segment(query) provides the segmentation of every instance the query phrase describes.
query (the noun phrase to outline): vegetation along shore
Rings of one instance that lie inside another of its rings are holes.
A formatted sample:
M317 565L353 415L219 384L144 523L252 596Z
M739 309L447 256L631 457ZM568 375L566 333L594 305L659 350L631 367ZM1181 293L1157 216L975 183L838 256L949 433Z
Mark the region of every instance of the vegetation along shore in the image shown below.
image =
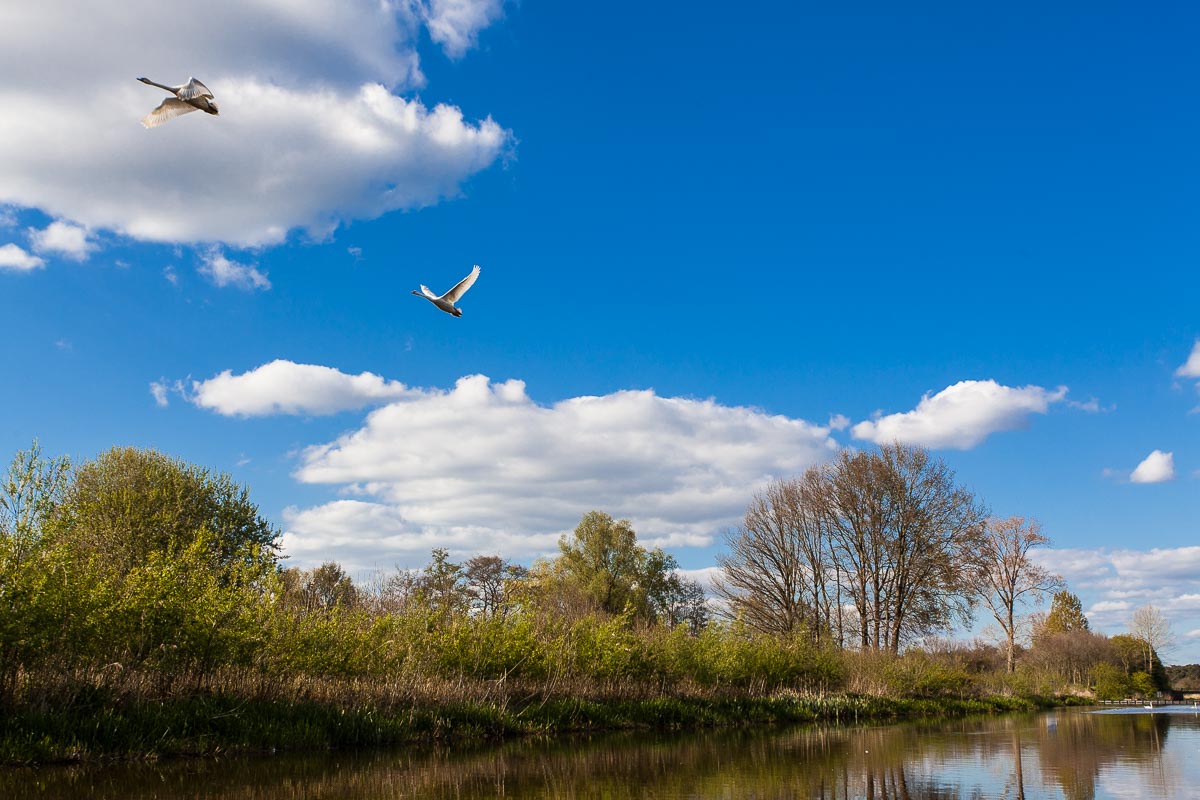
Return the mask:
M492 554L457 562L441 549L422 570L399 570L356 585L336 562L306 570L288 566L278 551L279 535L233 479L152 451L117 447L81 464L45 456L36 445L16 455L0 485L0 761L11 764L298 748L343 747L631 728L665 729L819 721L846 723L1034 709L1072 698L1147 695L1168 687L1156 650L1153 608L1130 635L1106 637L1090 632L1075 597L1027 556L1046 540L1025 520L993 520L942 464L920 449L897 446L845 456L793 480L776 482L751 501L743 526L729 532L715 602L660 549L644 549L629 524L593 510L559 544L559 554L524 567ZM1002 631L992 642L955 642L936 636L980 607L989 610ZM1018 614L1022 600L1053 593L1050 612L1027 621Z

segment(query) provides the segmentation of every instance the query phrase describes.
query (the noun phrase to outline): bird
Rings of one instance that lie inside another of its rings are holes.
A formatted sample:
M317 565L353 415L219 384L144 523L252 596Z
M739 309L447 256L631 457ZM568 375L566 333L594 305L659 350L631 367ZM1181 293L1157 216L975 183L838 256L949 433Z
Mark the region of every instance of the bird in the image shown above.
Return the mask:
M413 290L412 294L427 299L440 309L456 317L462 317L462 311L454 305L475 282L480 272L480 267L476 264L469 275L440 297L436 295L425 285L420 286L420 292Z
M174 96L163 100L159 106L140 120L142 126L148 129L156 127L173 118L197 110L201 110L213 115L219 115L219 109L212 92L200 81L191 76L186 84L174 87L167 86L140 76L139 81L165 90Z

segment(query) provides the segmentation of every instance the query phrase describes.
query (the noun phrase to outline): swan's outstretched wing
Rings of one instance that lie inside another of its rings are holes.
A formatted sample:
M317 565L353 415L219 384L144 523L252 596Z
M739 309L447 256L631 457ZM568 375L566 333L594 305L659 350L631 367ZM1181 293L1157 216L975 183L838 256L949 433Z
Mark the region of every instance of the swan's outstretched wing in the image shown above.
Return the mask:
M468 276L463 279L441 298L452 303L457 302L475 282L479 275L480 271L480 267L476 265Z
M174 97L167 97L158 107L141 119L141 124L147 129L159 126L165 122L178 116L197 110L195 107Z
M179 99L187 101L203 96L213 98L214 96L210 90L201 82L194 78L190 78L188 83L178 89L178 95Z
M420 288L424 296L432 300L441 299L435 294L425 285L421 285Z

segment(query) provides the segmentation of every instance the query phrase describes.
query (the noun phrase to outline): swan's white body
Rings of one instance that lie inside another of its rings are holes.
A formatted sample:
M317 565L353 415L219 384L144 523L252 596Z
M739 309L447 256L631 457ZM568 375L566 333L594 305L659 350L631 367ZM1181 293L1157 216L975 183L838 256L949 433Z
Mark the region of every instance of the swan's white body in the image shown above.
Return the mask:
M425 285L420 286L420 292L414 290L412 294L427 299L440 309L456 317L462 317L462 311L455 305L478 278L481 269L477 264L468 276L463 279L450 290L440 296L436 295Z
M173 118L197 110L201 110L213 115L219 115L219 110L212 93L202 82L192 77L185 85L173 87L157 83L141 76L138 81L163 89L174 95L163 100L158 107L141 119L141 124L146 128L156 127Z

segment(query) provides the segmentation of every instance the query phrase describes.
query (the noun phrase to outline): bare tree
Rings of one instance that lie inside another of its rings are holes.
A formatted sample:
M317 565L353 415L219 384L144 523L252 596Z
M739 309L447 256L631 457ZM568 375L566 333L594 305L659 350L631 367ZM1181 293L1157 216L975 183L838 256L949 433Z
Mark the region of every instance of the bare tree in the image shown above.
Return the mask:
M1145 671L1149 673L1153 672L1153 662L1155 653L1160 653L1173 645L1174 637L1170 624L1162 612L1152 605L1146 605L1135 610L1129 623L1130 633L1145 645Z
M969 620L974 575L968 567L980 547L985 513L970 491L955 485L953 472L941 460L932 458L925 449L896 444L882 446L877 453L843 451L838 460L825 468L824 492L819 514L827 530L839 577L857 611L861 646L898 652L901 642L946 629L956 619Z
M714 593L725 600L732 615L754 628L769 633L789 634L800 630L812 619L813 609L807 589L809 579L805 569L805 556L799 527L806 522L797 482L777 480L755 496L748 507L741 527L726 533L725 540L728 551L717 556L717 563L721 570L713 584Z
M1013 673L1015 669L1015 646L1017 626L1016 606L1025 598L1036 600L1064 586L1062 578L1033 561L1029 555L1032 549L1049 545L1049 540L1041 534L1040 524L1035 520L1027 521L1019 516L1010 518L989 520L980 542L981 548L978 555L980 594L1006 636L1006 656L1007 672Z
M954 619L968 619L974 587L973 557L979 552L985 515L970 492L955 485L951 470L923 449L894 444L873 453L844 451L834 463L807 471L801 479L774 482L752 500L742 526L726 535L727 552L717 558L724 574L714 585L735 615L763 631L787 633L804 628L817 640L828 633L841 645L848 630L857 635L862 647L898 652L901 642L946 629ZM853 606L853 612L843 612L846 602Z

